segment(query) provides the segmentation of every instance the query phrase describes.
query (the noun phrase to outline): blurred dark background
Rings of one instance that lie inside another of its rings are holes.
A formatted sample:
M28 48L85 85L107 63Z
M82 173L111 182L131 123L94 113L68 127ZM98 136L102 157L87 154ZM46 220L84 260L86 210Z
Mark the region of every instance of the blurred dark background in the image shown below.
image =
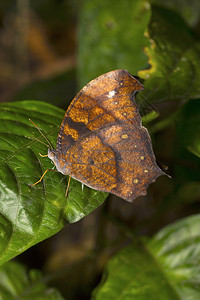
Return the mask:
M66 98L73 98L76 88L76 78L75 74L76 64L77 24L80 1L65 0L38 0L34 1L26 0L9 0L0 2L0 60L1 64L0 73L0 83L1 101L32 99L51 102L64 107L64 102Z

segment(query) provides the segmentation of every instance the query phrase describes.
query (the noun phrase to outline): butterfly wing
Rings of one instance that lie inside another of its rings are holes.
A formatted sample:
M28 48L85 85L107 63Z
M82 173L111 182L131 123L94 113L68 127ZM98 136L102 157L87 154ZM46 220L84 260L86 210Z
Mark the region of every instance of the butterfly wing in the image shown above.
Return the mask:
M116 125L105 127L102 129L88 135L81 139L69 150L68 159L71 163L71 171L72 177L93 188L99 190L113 193L131 202L140 195L145 195L149 184L156 180L157 177L164 174L158 166L157 166L147 130L144 127L136 128L132 125L126 125L116 124Z
M125 70L115 70L99 77L92 81L82 89L74 99L68 109L61 125L58 137L56 153L58 161L62 163L62 173L69 174L73 177L92 188L113 193L131 202L137 196L146 194L146 187L159 176L164 174L158 167L156 163L151 144L151 140L146 129L142 127L141 120L134 97L135 92L143 89L142 84Z
M60 128L57 143L57 151L60 155L64 155L68 152L69 148L75 144L78 139L85 135L104 127L118 122L126 124L130 124L136 126L141 126L141 119L134 98L134 93L143 89L143 85L135 78L125 70L115 70L100 76L89 83L81 90L73 100L67 110Z

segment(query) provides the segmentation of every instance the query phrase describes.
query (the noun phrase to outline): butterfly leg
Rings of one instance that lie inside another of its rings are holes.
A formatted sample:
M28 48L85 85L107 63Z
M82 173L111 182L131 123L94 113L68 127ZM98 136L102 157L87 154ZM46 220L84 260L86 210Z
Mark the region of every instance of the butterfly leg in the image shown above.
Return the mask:
M41 182L43 178L46 174L47 172L51 170L51 169L46 169L42 176L41 177L38 181L31 185L28 186L32 186L31 187L36 185ZM54 170L52 170L52 171L53 171Z

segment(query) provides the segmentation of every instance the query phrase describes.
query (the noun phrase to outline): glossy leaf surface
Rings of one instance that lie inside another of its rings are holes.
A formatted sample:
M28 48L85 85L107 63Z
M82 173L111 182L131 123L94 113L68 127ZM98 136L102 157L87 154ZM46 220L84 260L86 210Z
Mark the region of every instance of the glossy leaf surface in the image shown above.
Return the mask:
M67 184L67 177L57 172L48 172L42 182L33 187L29 186L34 183L39 179L46 169L52 169L53 165L47 157L41 157L39 153L46 154L48 150L46 146L30 138L34 137L47 143L29 120L29 118L34 121L53 144L55 148L59 128L64 114L64 111L46 103L30 101L0 104L0 126L1 130L0 135L0 159L1 161L0 168L0 262L2 263L17 255L33 245L45 239L59 231L68 222L75 222L87 215L100 205L106 198L108 194L92 190L84 186L82 191L82 184L74 180L71 181L68 197L64 198Z
M125 248L110 261L101 284L97 289L93 298L98 300L105 299L138 299L154 299L163 300L180 299L184 300L193 299L200 299L200 232L199 230L200 216L196 215L184 219L166 227L159 232L149 241L136 243L131 246Z

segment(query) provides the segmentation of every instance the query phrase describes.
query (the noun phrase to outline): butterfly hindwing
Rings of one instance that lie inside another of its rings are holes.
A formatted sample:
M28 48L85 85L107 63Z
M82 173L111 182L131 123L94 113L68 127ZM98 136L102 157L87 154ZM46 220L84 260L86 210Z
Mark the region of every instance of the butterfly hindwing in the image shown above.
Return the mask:
M139 129L131 125L125 125L117 124L112 126L106 127L79 140L74 147L70 149L68 158L72 163L72 176L87 185L95 189L113 193L129 201L131 201L138 196L146 194L146 190L149 184L154 181L163 173L157 166L151 145L149 136L147 131L143 126Z

